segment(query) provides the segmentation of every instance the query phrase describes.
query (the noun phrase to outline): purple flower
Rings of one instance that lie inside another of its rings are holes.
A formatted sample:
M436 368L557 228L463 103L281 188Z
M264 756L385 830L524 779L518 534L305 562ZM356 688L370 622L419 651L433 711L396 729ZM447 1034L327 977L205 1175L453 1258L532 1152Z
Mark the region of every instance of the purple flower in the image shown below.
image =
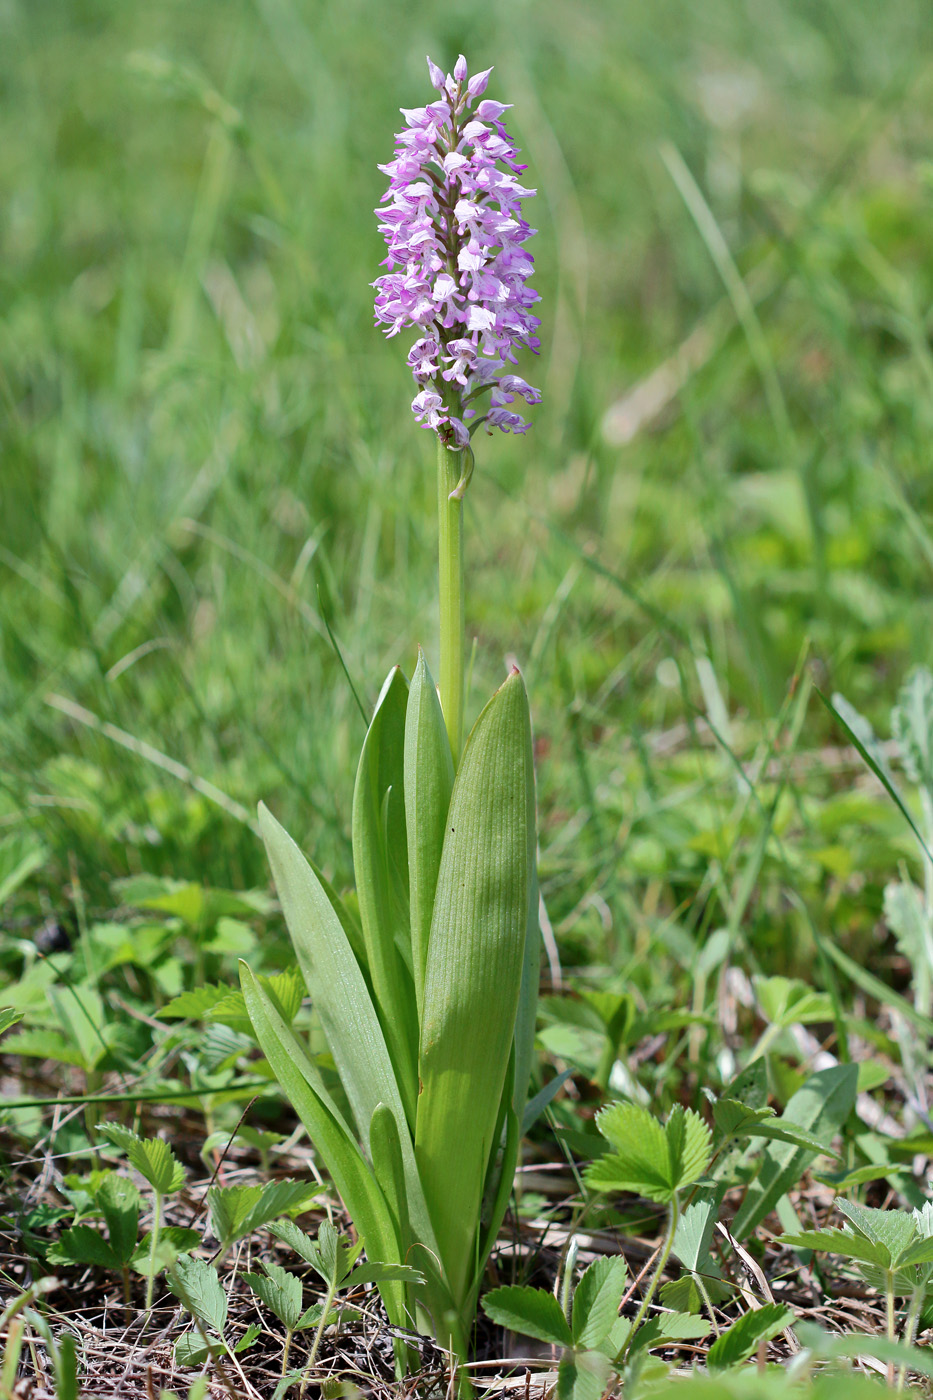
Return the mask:
M417 420L455 450L465 448L479 425L523 434L530 425L512 406L518 398L531 405L540 402L541 394L512 371L518 348L539 351L538 318L529 310L539 298L528 284L534 261L523 245L535 232L521 216L521 199L536 194L518 181L526 167L517 163L518 152L501 120L508 106L484 97L491 69L469 77L465 58L461 54L451 76L427 58L430 81L440 98L421 108L401 110L407 127L397 135L394 160L379 167L391 180L377 215L388 249L387 272L376 280L375 316L389 338L411 328L419 335L407 357L418 391L411 405Z

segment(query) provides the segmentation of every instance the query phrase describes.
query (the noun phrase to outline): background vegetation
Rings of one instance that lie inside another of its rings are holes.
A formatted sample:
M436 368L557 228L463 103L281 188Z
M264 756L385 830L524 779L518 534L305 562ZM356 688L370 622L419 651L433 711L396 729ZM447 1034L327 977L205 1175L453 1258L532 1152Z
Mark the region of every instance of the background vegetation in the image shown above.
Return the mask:
M91 927L120 928L148 887L112 883L144 873L228 891L268 890L267 864L251 822L261 796L340 888L350 881L349 804L363 721L326 629L332 629L366 709L397 659L410 671L417 639L435 662L434 441L412 424L404 354L372 328L371 287L382 253L373 218L399 108L427 100L424 55L496 68L489 93L515 104L510 119L529 161L544 350L526 372L546 393L528 438L482 440L468 500L468 626L475 639L472 714L514 656L527 677L536 725L543 893L564 971L634 992L639 1008L704 1007L695 961L712 935L741 971L825 977L815 941L825 937L901 992L913 974L884 917L884 888L916 860L911 831L814 692L841 692L889 739L891 708L911 667L931 663L933 215L933 43L925 0L706 0L554 0L406 5L397 0L205 0L148 5L94 0L0 2L0 728L4 1002L35 1012L45 993L13 987L35 965L34 932L50 920L71 940ZM98 934L95 985L145 1007L231 970L230 955L246 950L268 970L285 965L281 927L259 894L246 903L169 907L152 983ZM696 1033L640 1064L642 1083L698 1093ZM726 1023L704 1039L706 1073L729 1077L740 1044ZM574 1056L573 1032L560 1025L543 1034L550 1053ZM71 968L87 976L87 947Z

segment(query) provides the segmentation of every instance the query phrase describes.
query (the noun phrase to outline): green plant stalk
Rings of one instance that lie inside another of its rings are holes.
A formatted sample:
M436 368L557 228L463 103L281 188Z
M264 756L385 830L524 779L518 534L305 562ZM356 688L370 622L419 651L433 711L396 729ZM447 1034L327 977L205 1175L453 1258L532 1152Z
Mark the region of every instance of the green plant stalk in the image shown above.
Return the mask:
M893 1270L886 1270L885 1277L887 1336L889 1341L893 1342L897 1341L896 1326L895 1278ZM894 1385L894 1362L889 1362L887 1369L886 1381L889 1387Z
M293 1329L286 1329L286 1334L283 1349L281 1375L284 1377L287 1373L287 1368L289 1356L293 1335Z
M661 1276L670 1256L676 1231L680 1216L680 1200L675 1192L670 1204L668 1228L657 1264L634 1321L623 1352L623 1357L628 1355L638 1329L642 1323L658 1286Z
M913 1292L903 1332L903 1342L911 1348L915 1343L920 1313L926 1295L927 1285L924 1281ZM898 1368L896 1385L898 1390L903 1390L906 1383L906 1364Z
M463 503L459 496L451 498L461 479L464 452L450 451L438 437L438 515L440 654L439 686L442 709L456 769L459 763L463 740L465 624L464 594L464 573L462 543L463 523Z
M324 1330L327 1324L337 1292L337 1284L335 1280L331 1280L328 1285L320 1320L316 1330L300 1387L299 1396L304 1397L310 1378L310 1374L316 1362Z
M162 1193L154 1189L154 1206L147 1277L146 1297L145 1304L147 1323L151 1313L154 1289L156 1255L161 1228L162 1218Z

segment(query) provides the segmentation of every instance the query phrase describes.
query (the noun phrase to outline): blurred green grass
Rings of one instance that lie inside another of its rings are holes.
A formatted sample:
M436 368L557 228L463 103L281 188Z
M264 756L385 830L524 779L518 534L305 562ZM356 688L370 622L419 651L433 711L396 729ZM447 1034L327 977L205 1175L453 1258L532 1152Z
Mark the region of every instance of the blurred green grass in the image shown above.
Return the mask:
M823 923L865 944L879 915L881 885L908 844L884 804L819 754L842 739L815 701L795 717L802 761L775 759L751 798L730 754L695 724L707 715L742 763L778 741L778 717L806 647L802 684L841 690L884 727L901 676L931 658L933 169L933 48L924 0L841 0L748 0L424 4L265 0L148 5L110 0L4 0L0 5L0 583L2 638L0 824L37 833L50 854L33 899L54 911L77 873L92 904L106 905L110 878L143 869L238 888L266 882L265 860L250 828L189 785L74 716L78 705L251 809L261 795L339 881L349 879L348 818L360 718L318 616L326 611L362 695L372 700L387 668L435 639L433 444L411 421L404 353L373 330L370 286L382 254L373 219L400 107L427 100L424 55L497 68L489 91L514 103L513 126L530 163L544 350L529 375L547 394L528 438L483 440L468 503L469 627L476 640L473 711L515 655L527 674L537 726L544 887L566 958L620 962L659 944L676 960L712 927L738 917L759 960L781 970L811 956L806 921L781 891L801 890ZM657 368L695 360L672 401L638 425L614 407ZM745 871L761 886L735 914Z

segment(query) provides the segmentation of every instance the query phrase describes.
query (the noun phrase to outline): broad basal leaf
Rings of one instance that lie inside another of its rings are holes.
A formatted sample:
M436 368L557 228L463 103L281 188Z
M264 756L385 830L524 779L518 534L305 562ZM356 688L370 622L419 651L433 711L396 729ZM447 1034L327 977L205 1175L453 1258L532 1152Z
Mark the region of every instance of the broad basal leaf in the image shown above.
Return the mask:
M424 976L437 881L454 777L452 753L436 688L421 651L408 695L404 743L404 790L407 828L412 964L419 1019L422 1011Z
M534 790L530 721L524 685L516 670L487 705L468 739L454 786L437 887L425 982L416 1137L417 1160L443 1263L455 1297L462 1300L471 1280L478 1213L488 1162L498 1143L493 1142L512 1044L523 968L533 856Z
M411 1102L403 1107L403 1098L383 1032L365 981L342 926L302 852L261 803L258 818L276 885L296 954L356 1119L358 1131L367 1149L369 1123L377 1103L386 1103L407 1131L406 1110L413 1110L413 1085L408 1086Z
M408 686L397 666L389 675L381 693L362 750L354 790L352 816L353 860L362 927L375 1002L409 1118L414 1119L418 1034L416 1002L410 968L411 940L409 921L408 848L404 786L405 728ZM370 1105L365 1121L368 1125L374 1103Z

